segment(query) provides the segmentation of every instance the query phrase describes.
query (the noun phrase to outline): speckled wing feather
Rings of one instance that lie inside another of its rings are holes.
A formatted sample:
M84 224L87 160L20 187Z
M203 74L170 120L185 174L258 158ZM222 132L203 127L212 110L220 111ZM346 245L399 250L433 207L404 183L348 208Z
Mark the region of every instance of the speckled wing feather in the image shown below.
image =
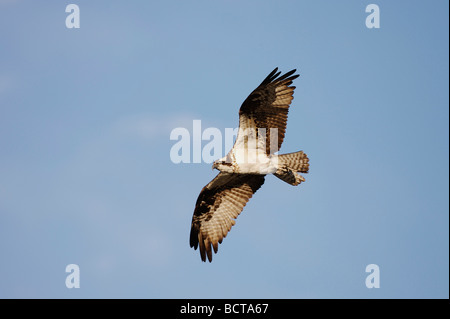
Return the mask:
M277 72L278 68L275 68L251 94L247 98L243 103L239 111L239 122L240 130L250 127L254 127L256 124L256 129L261 128L265 129L266 139L265 147L266 149L266 154L270 155L270 142L276 143L272 150L278 151L284 139L286 129L288 113L290 104L293 99L293 93L296 86L291 86L293 80L300 75L293 75L296 71L295 69L279 76L281 72ZM270 128L277 128L278 141L274 140L270 133ZM239 145L245 137L238 134L235 145Z
M197 200L191 226L190 239L190 246L195 249L200 248L200 254L202 261L206 261L206 255L210 263L212 260L212 254L211 245L215 253L217 253L218 246L234 224L237 217L241 212L248 201L257 190L263 185L264 181L265 175L240 174L230 174L221 172L208 184L203 188Z

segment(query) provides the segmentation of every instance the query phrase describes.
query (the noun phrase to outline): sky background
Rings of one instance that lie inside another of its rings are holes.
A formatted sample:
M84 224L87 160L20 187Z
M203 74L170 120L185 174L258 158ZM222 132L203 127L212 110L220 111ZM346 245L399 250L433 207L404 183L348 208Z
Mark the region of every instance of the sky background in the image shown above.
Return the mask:
M449 5L448 1L142 1L46 1L0 0L0 298L449 298ZM281 153L304 150L310 158L310 173L306 175L306 182L295 188L271 176L249 202L211 263L202 263L198 252L189 247L189 232L194 205L201 188L215 176L209 163L174 164L170 158L170 131L181 126L192 132L192 120L201 120L202 127L231 128L238 126L238 110L245 97L276 67L285 72L295 68L300 72ZM367 29L365 7L372 2L380 6L380 29ZM80 7L80 29L67 29L65 6L74 2ZM367 289L365 266L376 263L380 269L380 289ZM65 285L67 264L80 266L80 289L68 289Z

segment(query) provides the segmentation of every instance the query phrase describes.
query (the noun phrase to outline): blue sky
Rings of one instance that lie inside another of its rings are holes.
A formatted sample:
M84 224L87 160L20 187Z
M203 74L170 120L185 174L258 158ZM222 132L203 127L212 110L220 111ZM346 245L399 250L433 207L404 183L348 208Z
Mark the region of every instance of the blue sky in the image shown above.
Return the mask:
M449 86L448 1L335 1L74 1L80 8L80 29L68 29L65 25L67 3L58 1L0 0L0 298L449 298ZM285 72L295 68L300 72L281 153L305 150L312 166L304 184L294 188L271 176L248 204L210 264L201 262L198 252L189 247L189 229L195 202L202 187L215 176L209 163L174 164L170 159L170 132L178 126L192 130L192 120L202 120L202 127L233 128L238 124L239 105L275 66ZM380 6L380 29L367 29L365 7L372 2ZM65 285L67 264L80 266L80 289L68 289ZM376 263L380 269L380 288L367 289L365 266Z

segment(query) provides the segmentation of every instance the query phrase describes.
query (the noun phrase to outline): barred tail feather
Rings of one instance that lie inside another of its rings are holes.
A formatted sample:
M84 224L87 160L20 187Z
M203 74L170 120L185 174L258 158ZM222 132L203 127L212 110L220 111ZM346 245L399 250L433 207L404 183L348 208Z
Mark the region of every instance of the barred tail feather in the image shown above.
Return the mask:
M278 163L279 167L274 174L277 177L290 184L295 186L305 181L304 177L296 172L308 173L309 169L309 160L307 156L302 150L298 152L291 153L280 155L278 157Z

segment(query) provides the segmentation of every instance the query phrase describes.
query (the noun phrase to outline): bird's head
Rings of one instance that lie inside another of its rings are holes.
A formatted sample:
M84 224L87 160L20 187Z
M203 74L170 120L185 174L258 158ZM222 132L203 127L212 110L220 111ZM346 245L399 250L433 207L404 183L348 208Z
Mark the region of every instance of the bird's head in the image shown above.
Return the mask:
M228 161L226 157L214 161L214 162L211 169L216 169L223 172L233 172L233 169L231 161Z

